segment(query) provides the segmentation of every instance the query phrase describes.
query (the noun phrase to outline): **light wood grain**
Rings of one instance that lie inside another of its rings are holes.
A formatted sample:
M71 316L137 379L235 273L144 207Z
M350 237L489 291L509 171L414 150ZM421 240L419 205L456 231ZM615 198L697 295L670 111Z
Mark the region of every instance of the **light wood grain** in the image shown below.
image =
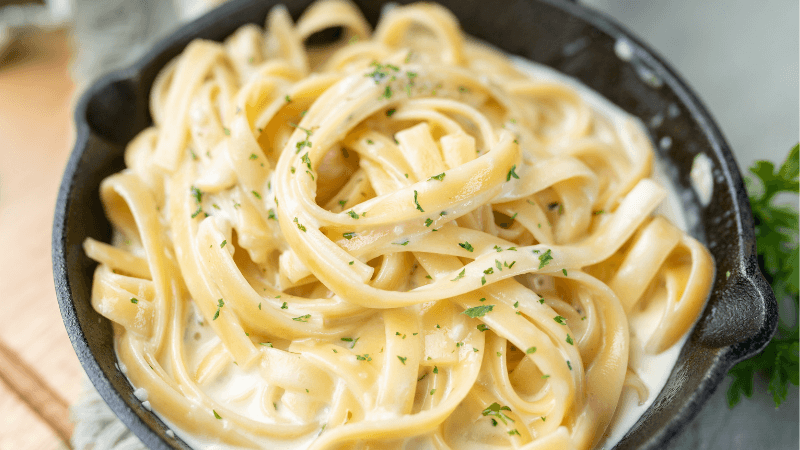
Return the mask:
M67 34L59 32L36 36L26 41L25 46L16 48L18 60L0 64L0 250L0 292L2 296L2 309L0 313L0 341L37 373L37 377L60 398L60 406L47 405L29 406L5 383L0 383L0 408L4 418L0 423L0 449L55 449L63 442L42 417L47 407L52 421L63 420L63 404L75 402L79 394L79 385L83 372L72 349L59 313L54 291L51 263L51 228L57 190L73 139L71 112L73 85L68 74L69 50ZM21 380L16 384L28 386L27 380ZM61 435L69 429L62 426Z

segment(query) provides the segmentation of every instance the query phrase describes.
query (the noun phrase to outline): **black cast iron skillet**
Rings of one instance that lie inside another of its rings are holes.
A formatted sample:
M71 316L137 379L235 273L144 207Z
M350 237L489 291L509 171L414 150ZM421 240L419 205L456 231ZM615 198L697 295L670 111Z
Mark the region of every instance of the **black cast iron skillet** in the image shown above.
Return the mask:
M465 32L512 53L552 67L579 80L648 124L653 143L669 136L673 145L660 151L679 190L683 190L687 211L698 219L690 231L707 244L717 263L717 275L706 309L688 339L666 385L643 416L615 448L620 449L660 449L694 417L734 363L759 351L770 339L778 322L775 298L757 266L752 216L738 167L723 136L698 98L663 60L615 22L594 11L575 4L556 0L528 1L439 0L457 16ZM112 410L151 449L189 449L180 439L167 436L165 425L133 396L133 389L116 366L111 323L93 310L90 304L92 275L96 264L85 255L81 245L86 236L108 242L111 230L98 198L101 179L123 168L123 148L136 134L151 123L147 101L152 82L158 71L194 38L221 40L246 23L264 24L268 10L279 1L240 0L228 3L182 28L158 44L133 67L107 75L91 87L78 102L75 117L77 132L76 144L64 174L57 201L52 242L55 284L60 308L72 344L91 381ZM690 186L689 174L694 156L704 152L713 162L714 194L710 205L701 208ZM375 25L383 2L355 0L370 22ZM614 52L617 39L626 39L633 51L631 60L623 60ZM295 20L311 1L283 1Z

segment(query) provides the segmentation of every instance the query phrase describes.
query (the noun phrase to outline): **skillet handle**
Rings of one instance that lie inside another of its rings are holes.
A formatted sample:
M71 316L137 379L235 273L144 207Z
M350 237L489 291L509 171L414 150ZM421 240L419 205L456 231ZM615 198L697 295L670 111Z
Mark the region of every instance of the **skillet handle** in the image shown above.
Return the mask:
M713 348L730 346L730 356L731 364L753 356L763 350L776 332L778 321L778 307L773 291L760 271L754 251L742 263L740 267L731 272L729 277L723 273L718 273L713 295L719 300L707 306L707 310L697 327L701 344Z

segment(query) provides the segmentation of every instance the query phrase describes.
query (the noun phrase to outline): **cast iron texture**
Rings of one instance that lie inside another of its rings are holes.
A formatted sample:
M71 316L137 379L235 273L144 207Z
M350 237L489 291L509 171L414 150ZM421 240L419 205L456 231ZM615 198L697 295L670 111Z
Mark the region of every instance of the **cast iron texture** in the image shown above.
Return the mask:
M777 302L757 266L752 218L746 193L737 165L721 133L699 100L669 66L618 24L594 11L566 1L493 1L441 0L458 18L464 31L510 52L554 68L583 82L650 126L649 130L654 144L669 136L673 145L659 151L686 204L693 234L708 245L717 263L717 275L707 307L685 345L662 393L615 449L661 449L696 414L733 364L759 351L773 335L777 320ZM108 75L92 86L80 99L75 114L77 138L61 184L56 207L53 235L54 278L60 309L73 346L89 378L113 411L145 444L154 449L189 449L180 439L166 436L164 424L135 398L131 386L116 365L111 324L90 307L92 273L96 264L84 254L81 245L86 236L108 242L111 230L98 198L100 180L123 168L122 152L127 143L151 121L147 101L151 85L158 71L195 37L219 41L247 22L263 25L268 11L278 1L242 0L228 3L182 28L161 42L131 68ZM709 207L701 208L690 186L689 174L694 156L704 152L713 161L714 197ZM373 26L376 22L383 2L355 0ZM632 58L623 61L615 53L615 42L624 38L632 50ZM295 20L311 1L284 1Z

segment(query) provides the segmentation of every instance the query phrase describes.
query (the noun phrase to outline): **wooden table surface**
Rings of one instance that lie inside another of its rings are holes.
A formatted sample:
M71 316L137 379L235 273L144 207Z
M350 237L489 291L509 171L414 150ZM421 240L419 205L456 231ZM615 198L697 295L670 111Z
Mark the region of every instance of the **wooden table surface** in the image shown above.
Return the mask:
M51 230L57 190L73 142L72 107L74 87L69 75L70 47L65 32L52 32L28 37L10 49L0 63L0 250L0 292L3 304L0 316L0 449L54 449L62 447L71 430L66 407L78 398L83 371L71 346L59 312L54 289L51 261Z

